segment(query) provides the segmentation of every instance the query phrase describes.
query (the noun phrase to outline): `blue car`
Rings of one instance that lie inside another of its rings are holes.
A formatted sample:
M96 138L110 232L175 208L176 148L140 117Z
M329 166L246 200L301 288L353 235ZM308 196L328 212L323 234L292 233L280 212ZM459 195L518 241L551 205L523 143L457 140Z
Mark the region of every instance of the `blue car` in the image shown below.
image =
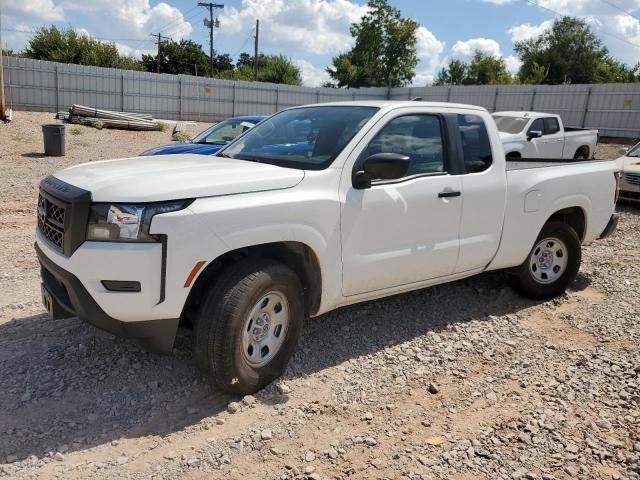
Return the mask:
M217 124L202 132L189 142L184 142L161 146L150 149L142 153L141 156L164 155L172 154L189 153L204 155L209 155L214 154L231 141L267 117L265 116L243 116L227 119Z

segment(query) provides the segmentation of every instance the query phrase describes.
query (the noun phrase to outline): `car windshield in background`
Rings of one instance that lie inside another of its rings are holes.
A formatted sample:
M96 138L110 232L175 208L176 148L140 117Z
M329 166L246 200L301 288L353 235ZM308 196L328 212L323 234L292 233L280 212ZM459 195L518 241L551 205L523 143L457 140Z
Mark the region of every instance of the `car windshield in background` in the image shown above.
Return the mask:
M640 143L638 144L637 144L629 150L626 154L626 156L631 157L640 157Z
M262 122L240 139L224 149L217 155L237 159L268 163L291 168L318 170L327 168L357 132L379 109L375 107L345 106L318 106L299 108L283 111Z
M246 121L236 120L226 120L209 128L195 137L192 142L200 144L225 145L229 143L243 133L254 126L255 123Z
M499 116L495 115L493 117L499 131L505 133L516 134L522 132L525 127L530 119L529 118L521 117Z

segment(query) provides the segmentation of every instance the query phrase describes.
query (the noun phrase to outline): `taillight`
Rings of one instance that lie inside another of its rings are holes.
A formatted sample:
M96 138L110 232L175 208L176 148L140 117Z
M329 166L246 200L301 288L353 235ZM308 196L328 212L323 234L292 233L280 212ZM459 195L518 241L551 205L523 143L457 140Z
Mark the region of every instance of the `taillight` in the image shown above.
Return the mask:
M620 171L616 171L613 173L614 175L616 185L615 194L615 198L614 203L617 203L619 196L620 189L619 186L620 181L621 177L621 173Z

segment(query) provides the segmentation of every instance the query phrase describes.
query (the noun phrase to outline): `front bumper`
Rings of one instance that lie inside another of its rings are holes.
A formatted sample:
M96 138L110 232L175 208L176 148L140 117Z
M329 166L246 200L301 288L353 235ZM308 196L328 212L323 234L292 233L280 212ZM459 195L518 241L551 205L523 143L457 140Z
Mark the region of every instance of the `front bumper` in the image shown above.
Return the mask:
M123 322L112 317L105 313L76 276L64 269L48 258L36 243L35 248L41 267L42 282L44 287L51 297L52 304L50 309L57 318L62 318L76 315L81 319L101 329L122 337L135 339L150 350L162 353L171 353L180 319L161 319Z
M599 238L599 239L603 239L608 237L616 230L619 220L619 216L617 213L613 213L615 214L612 214L610 219L607 225L604 230L601 234Z

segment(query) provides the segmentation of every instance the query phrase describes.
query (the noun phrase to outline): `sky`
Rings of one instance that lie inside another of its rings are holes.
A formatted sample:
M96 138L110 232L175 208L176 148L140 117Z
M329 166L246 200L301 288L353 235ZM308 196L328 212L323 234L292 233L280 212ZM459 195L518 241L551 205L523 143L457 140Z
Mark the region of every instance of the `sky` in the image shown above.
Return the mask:
M510 71L516 72L520 64L513 50L514 42L539 34L557 17L564 14L580 17L587 21L616 58L630 65L640 61L640 0L390 0L391 4L400 10L403 16L416 20L420 25L417 34L418 61L413 86L423 86L432 82L439 69L453 59L467 60L476 49L504 58ZM315 87L328 79L325 69L335 55L348 50L354 43L349 31L350 24L359 20L366 12L366 2L361 0L215 0L224 3L224 8L216 12L221 27L215 30L214 48L221 53L228 53L235 57L243 51L253 52L253 33L256 19L260 20L260 53L283 54L291 59L300 67L304 85ZM115 43L121 53L137 57L144 53L155 53L155 45L150 34L159 32L176 40L186 38L201 44L208 53L208 31L202 23L209 11L190 0L0 0L0 13L2 17L2 41L6 48L21 50L27 43L34 28L53 24Z

